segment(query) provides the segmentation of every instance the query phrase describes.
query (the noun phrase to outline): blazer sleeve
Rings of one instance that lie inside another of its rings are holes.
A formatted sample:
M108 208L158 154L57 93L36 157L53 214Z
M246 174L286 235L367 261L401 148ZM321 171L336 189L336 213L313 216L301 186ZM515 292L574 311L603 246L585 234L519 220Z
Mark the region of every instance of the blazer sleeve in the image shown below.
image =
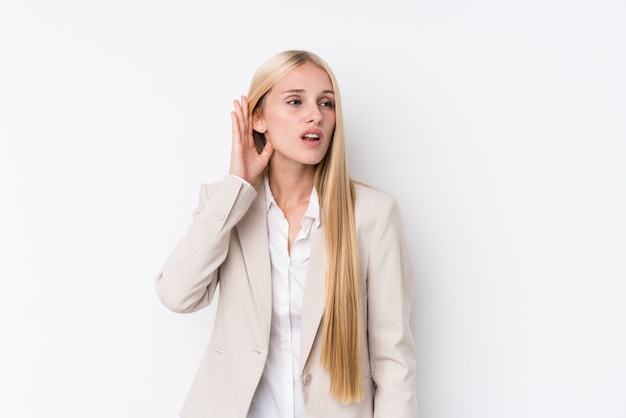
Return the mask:
M200 186L199 205L193 213L193 220L185 235L173 249L155 280L157 294L164 305L174 312L187 313L196 311L208 305L212 300L217 285L219 268L227 256L232 229L246 213L256 195L256 190L249 184L230 174L221 183Z
M404 234L402 217L395 199L387 202L377 221L370 251L367 282L368 314L368 339L372 377L375 384L374 417L417 418L416 371L416 356L410 323L412 296L412 270Z

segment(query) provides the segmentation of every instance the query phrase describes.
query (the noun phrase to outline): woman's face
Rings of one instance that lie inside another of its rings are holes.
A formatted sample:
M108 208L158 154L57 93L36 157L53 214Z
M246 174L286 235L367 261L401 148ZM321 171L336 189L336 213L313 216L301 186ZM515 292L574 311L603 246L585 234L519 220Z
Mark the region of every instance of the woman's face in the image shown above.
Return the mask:
M335 108L335 99L330 78L324 70L311 63L306 63L291 70L277 82L265 97L264 114L254 118L254 130L264 132L266 139L272 144L274 151L272 162L293 163L304 165L316 165L323 159L327 152L332 139L336 121Z

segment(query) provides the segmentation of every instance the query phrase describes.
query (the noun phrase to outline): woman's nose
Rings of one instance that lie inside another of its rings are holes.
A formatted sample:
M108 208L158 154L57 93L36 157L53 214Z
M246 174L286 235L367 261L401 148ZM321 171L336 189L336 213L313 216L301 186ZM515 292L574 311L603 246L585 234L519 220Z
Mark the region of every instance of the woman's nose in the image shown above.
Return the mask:
M316 102L314 104L307 107L307 123L311 123L318 124L321 122L322 118L322 114Z

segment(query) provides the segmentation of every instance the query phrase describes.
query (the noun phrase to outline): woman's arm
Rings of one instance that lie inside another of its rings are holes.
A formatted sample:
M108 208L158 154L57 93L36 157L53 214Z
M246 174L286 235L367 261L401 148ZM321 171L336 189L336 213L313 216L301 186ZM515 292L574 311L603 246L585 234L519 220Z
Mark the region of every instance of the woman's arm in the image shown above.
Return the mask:
M204 184L200 190L199 204L193 215L194 219L185 236L174 248L155 280L157 292L163 304L172 311L183 313L193 312L206 306L211 302L217 285L219 267L227 256L231 231L247 211L257 192L252 186L232 175L228 175L222 182L208 186Z
M374 401L375 417L413 418L417 416L417 407L415 382L416 366L416 356L410 323L410 316L412 300L412 269L403 230L402 216L395 200L388 200L378 218L372 239L369 262L368 277L368 340L372 375L375 385L375 397Z
M182 313L193 312L206 306L211 302L217 285L219 268L227 255L231 230L245 214L257 193L250 184L255 182L263 172L273 151L269 141L259 154L254 145L252 117L248 112L248 102L246 97L242 96L240 101L234 100L234 109L231 113L232 131L232 140L230 174L220 183L209 186L203 185L200 191L199 206L194 212L194 219L185 237L176 245L156 279L157 292L164 305L173 311Z

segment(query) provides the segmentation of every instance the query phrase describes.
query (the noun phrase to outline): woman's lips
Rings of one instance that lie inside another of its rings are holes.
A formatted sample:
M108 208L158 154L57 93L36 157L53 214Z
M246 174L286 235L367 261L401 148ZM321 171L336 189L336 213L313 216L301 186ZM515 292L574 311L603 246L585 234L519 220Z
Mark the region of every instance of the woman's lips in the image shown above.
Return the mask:
M316 145L320 143L323 138L323 133L321 130L317 129L308 129L302 133L300 137L302 141L309 145Z

